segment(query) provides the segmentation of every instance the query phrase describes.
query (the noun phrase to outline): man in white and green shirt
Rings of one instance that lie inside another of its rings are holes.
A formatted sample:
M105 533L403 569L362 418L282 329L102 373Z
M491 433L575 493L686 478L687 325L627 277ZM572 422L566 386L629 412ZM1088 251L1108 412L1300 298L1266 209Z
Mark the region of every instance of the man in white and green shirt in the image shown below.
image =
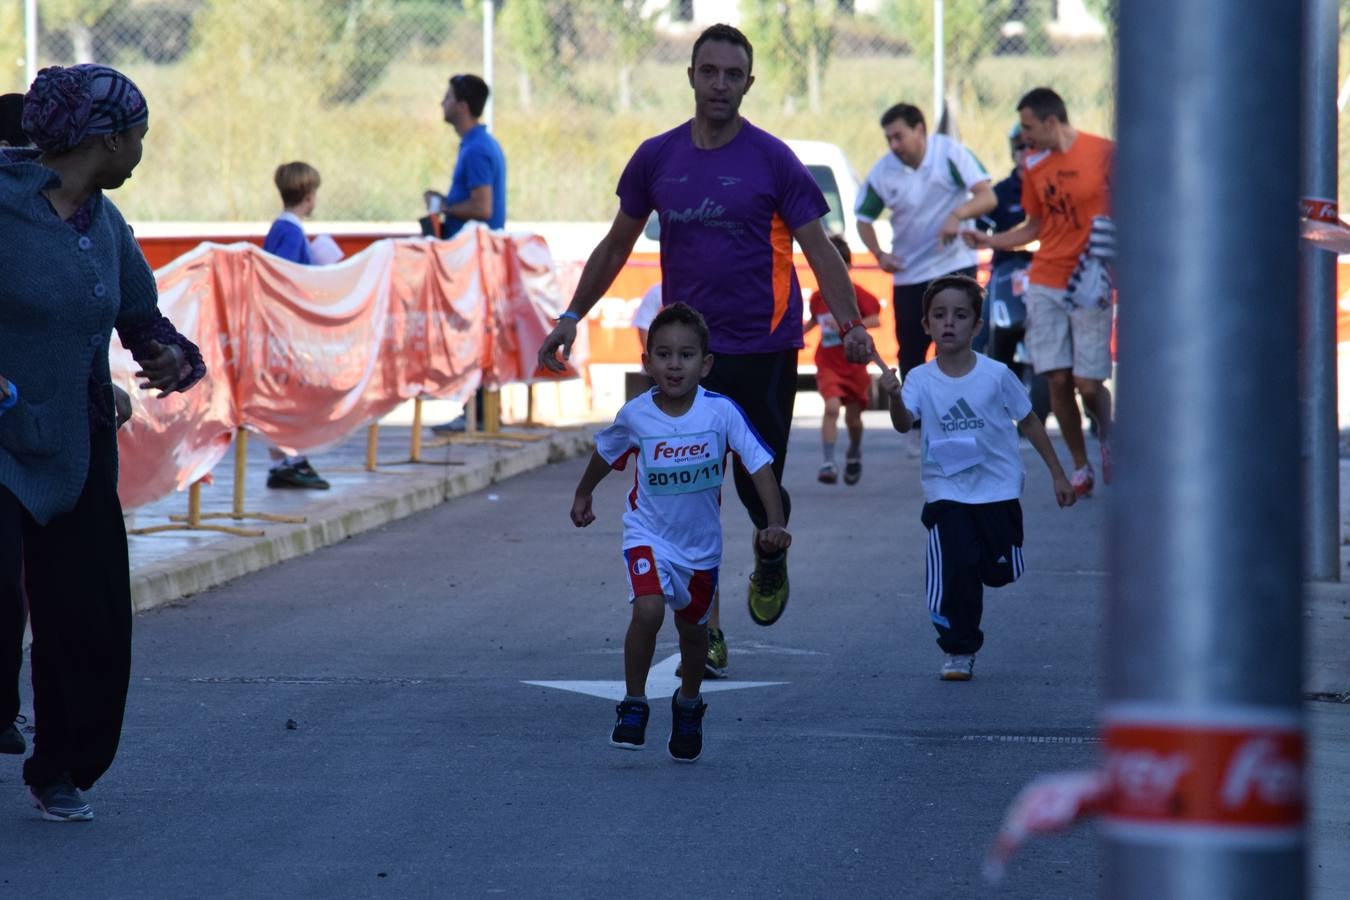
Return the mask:
M930 281L948 274L975 276L976 253L956 238L964 223L991 211L998 205L988 173L968 148L944 134L928 135L923 113L913 105L902 103L889 108L879 120L890 149L871 169L861 190L856 207L859 236L884 270L893 274L896 335L899 346L899 371L902 378L914 367L924 362L930 341L922 326L922 297ZM873 223L888 208L894 235L889 253L880 248Z

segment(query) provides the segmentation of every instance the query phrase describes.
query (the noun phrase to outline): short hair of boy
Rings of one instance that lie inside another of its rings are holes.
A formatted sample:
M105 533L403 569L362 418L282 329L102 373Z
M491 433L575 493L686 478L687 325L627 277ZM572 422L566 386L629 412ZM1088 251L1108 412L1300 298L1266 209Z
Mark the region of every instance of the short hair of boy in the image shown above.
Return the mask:
M294 161L279 166L274 175L274 181L280 193L283 204L287 207L297 206L310 194L317 190L320 185L320 176L317 170L306 162Z
M682 302L677 302L663 308L652 321L647 333L647 347L649 351L659 331L668 326L677 324L686 326L694 330L698 336L702 354L707 356L710 336L708 327L702 315L692 307Z
M24 95L19 93L8 93L0 96L0 141L12 147L27 147L30 142L27 136L23 131L21 125Z
M925 119L921 110L912 104L904 103L898 103L886 110L881 117L880 124L883 129L898 119L903 119L909 128L917 128L922 126L926 129Z
M456 100L467 104L470 114L476 119L481 117L490 94L489 85L480 77L473 74L457 74L450 79L450 84Z
M1069 125L1069 117L1064 100L1053 90L1047 87L1037 87L1026 93L1019 101L1016 110L1029 109L1038 121L1044 121L1052 115L1062 124Z
M753 48L748 38L738 29L730 25L718 23L708 27L699 36L694 43L691 55L691 68L696 64L697 54L702 45L709 41L720 41L738 46L745 50L748 58L747 75L752 74L753 64Z
M984 292L976 280L964 275L946 275L932 281L925 291L922 300L923 316L927 317L934 298L943 290L952 289L965 293L970 302L975 319L981 318L984 298Z
M828 236L831 243L839 253L846 265L851 266L852 260L851 249L843 236L837 233L833 233Z

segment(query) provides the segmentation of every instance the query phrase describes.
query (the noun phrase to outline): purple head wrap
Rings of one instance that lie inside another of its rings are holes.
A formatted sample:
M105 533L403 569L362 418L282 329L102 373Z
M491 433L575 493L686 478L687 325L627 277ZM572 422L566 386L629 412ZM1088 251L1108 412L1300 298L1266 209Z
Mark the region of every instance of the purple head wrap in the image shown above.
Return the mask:
M41 69L24 99L22 129L43 153L60 154L77 146L86 138L93 135L119 133L148 121L148 109L142 93L129 78L112 68L92 63L67 67L55 66Z

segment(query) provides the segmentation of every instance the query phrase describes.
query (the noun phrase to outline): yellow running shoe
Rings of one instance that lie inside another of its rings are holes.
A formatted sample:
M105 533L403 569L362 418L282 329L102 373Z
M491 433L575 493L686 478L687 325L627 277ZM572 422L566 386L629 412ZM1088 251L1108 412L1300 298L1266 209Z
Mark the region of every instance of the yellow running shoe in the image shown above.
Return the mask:
M705 677L717 679L726 677L728 666L728 649L722 630L710 627L707 657L705 664Z
M726 678L728 665L728 651L723 631L709 626L709 643L707 655L705 662L705 678L711 679ZM675 677L683 678L683 666L682 662L676 665Z
M751 618L757 625L766 626L774 624L783 613L789 598L789 584L785 550L780 561L771 565L765 565L756 546L755 553L756 564L755 571L751 574L748 595L748 605Z

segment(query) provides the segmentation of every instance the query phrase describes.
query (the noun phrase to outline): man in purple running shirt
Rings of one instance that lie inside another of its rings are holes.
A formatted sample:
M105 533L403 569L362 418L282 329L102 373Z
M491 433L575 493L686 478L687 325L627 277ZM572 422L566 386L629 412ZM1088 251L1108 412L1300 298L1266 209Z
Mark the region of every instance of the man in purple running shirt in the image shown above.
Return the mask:
M695 100L695 118L642 143L627 165L618 184L619 209L609 231L589 257L572 300L539 352L540 365L561 372L574 340L578 321L598 302L625 263L652 210L660 216L663 303L685 302L700 312L709 325L713 367L703 387L734 399L774 455L773 469L788 516L791 502L781 485L797 381L797 352L803 345L802 295L793 264L793 241L801 247L844 338L846 357L853 362L869 362L875 348L861 321L848 271L821 223L829 207L811 175L782 141L753 125L738 114L741 101L753 83L753 46L739 30L719 23L705 30L694 43L688 76ZM785 553L761 557L757 547L748 596L750 617L760 625L771 625L781 614L789 596ZM710 621L708 675L721 678L726 672L726 650L716 601ZM768 522L748 474L736 467L736 490L758 530Z

